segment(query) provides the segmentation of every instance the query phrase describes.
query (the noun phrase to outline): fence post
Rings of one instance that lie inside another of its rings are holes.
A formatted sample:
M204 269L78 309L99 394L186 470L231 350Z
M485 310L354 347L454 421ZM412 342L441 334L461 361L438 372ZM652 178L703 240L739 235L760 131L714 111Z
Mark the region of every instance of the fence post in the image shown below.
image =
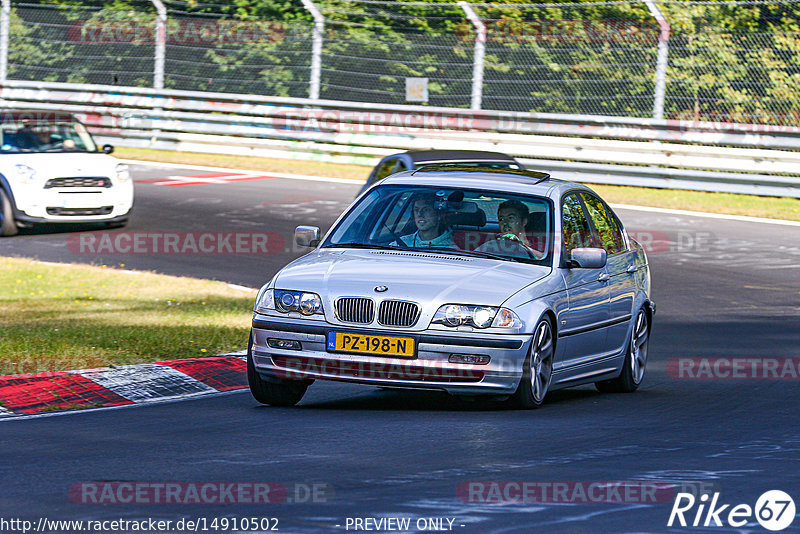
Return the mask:
M473 73L471 99L471 109L476 110L481 109L482 103L482 90L484 70L485 43L486 41L486 27L479 17L468 2L461 0L458 3L475 29L476 33L474 48Z
M164 84L166 41L167 10L161 0L151 0L157 11L155 45L154 70L154 80L153 84L155 89L164 89Z
M0 83L5 83L7 79L9 48L9 37L10 15L10 0L2 0L2 7L0 10Z
M659 26L659 30L654 98L653 119L664 119L664 110L666 83L666 79L668 60L668 44L671 32L671 28L669 23L653 0L643 0L651 14L656 20Z
M302 0L302 4L309 12L312 16L314 21L314 27L312 37L312 48L310 81L309 90L309 98L313 100L318 100L320 93L321 67L321 60L324 26L324 17L312 0Z

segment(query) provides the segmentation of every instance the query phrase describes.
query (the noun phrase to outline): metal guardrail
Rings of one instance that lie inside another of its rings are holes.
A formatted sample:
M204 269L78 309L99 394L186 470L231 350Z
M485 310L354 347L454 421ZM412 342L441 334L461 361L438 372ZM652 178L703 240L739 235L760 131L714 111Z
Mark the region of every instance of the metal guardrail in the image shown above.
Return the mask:
M727 192L800 198L800 128L631 118L481 111L423 106L382 105L260 96L61 83L7 82L0 90L0 105L7 108L77 112L100 140L122 146L300 159L312 159L371 165L381 156L401 150L433 148L495 150L512 154L534 168L545 168L556 176L583 182Z

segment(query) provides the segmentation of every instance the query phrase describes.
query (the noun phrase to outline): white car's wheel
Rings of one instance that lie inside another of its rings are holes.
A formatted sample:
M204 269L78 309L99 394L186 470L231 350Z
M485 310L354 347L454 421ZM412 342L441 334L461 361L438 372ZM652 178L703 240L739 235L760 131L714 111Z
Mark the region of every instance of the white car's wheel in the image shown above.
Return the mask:
M13 217L13 213L10 200L4 190L0 188L0 237L4 237L16 235L18 231L16 224Z
M539 320L535 329L530 351L524 363L523 376L517 389L509 400L513 406L525 409L536 408L543 404L551 383L553 366L554 344L553 329L549 318L545 316Z
M619 377L611 380L596 382L596 388L602 392L632 392L636 390L643 380L646 368L650 327L647 312L642 307L638 312L634 321L623 366Z

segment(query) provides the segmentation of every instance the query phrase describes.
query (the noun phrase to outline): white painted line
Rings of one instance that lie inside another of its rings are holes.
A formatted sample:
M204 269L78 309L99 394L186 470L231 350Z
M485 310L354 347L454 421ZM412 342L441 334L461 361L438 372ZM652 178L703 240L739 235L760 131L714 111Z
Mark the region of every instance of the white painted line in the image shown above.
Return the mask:
M0 418L10 417L14 417L17 415L16 414L5 408L1 406L0 407Z
M246 358L247 353L247 349L243 349L238 351L220 354L219 354L215 356L224 357L235 357L240 358L244 357Z
M253 288L248 287L230 283L228 283L227 286L232 289L241 291L250 292L254 292L258 293L259 289Z
M755 223L761 223L800 227L800 221L791 221L775 219L712 213L683 210L661 208L621 204L610 204L613 209L623 209L668 214L690 216Z
M788 221L776 219L722 214L641 206L622 204L611 204L613 208L625 209L677 215L691 216L756 223L773 224L788 226L800 226L800 221ZM119 160L128 164L143 165L166 168L181 168L222 172L232 172L250 174L262 172L258 171L218 167L158 162L142 160ZM363 184L366 180L356 180L282 173L275 173L264 171L263 173L286 179L356 184Z
M137 403L166 398L173 398L193 394L215 392L215 389L175 369L163 365L149 364L137 364L110 368L84 370L77 373L127 399Z
M358 180L339 178L284 173L265 171L261 171L250 169L236 169L220 167L196 165L187 164L165 163L153 161L141 160L129 160L125 159L120 161L127 164L149 166L174 169L172 168L220 172L242 173L251 176L259 176L266 175L286 179L311 181L355 184L363 184L366 180L366 175L364 180Z

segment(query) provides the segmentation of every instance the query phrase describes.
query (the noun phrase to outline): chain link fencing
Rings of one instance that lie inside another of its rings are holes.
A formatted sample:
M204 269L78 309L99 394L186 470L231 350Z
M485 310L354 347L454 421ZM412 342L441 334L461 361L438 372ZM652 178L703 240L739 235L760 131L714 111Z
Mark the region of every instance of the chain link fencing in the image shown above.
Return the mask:
M384 0L321 0L314 2L325 18L319 62L320 98L381 104L407 104L407 78L427 78L427 105L507 111L602 115L645 118L654 116L657 105L659 43L668 49L660 89L664 92L663 118L796 126L800 117L800 2L776 0L699 1L693 0L514 3L509 4L440 2L392 2ZM313 76L313 17L301 0L164 0L166 14L163 70L165 88L307 98ZM78 1L54 0L38 3L10 3L7 79L153 87L156 67L158 23L155 0ZM478 15L479 25L467 14L469 7ZM659 11L667 23L659 23Z

